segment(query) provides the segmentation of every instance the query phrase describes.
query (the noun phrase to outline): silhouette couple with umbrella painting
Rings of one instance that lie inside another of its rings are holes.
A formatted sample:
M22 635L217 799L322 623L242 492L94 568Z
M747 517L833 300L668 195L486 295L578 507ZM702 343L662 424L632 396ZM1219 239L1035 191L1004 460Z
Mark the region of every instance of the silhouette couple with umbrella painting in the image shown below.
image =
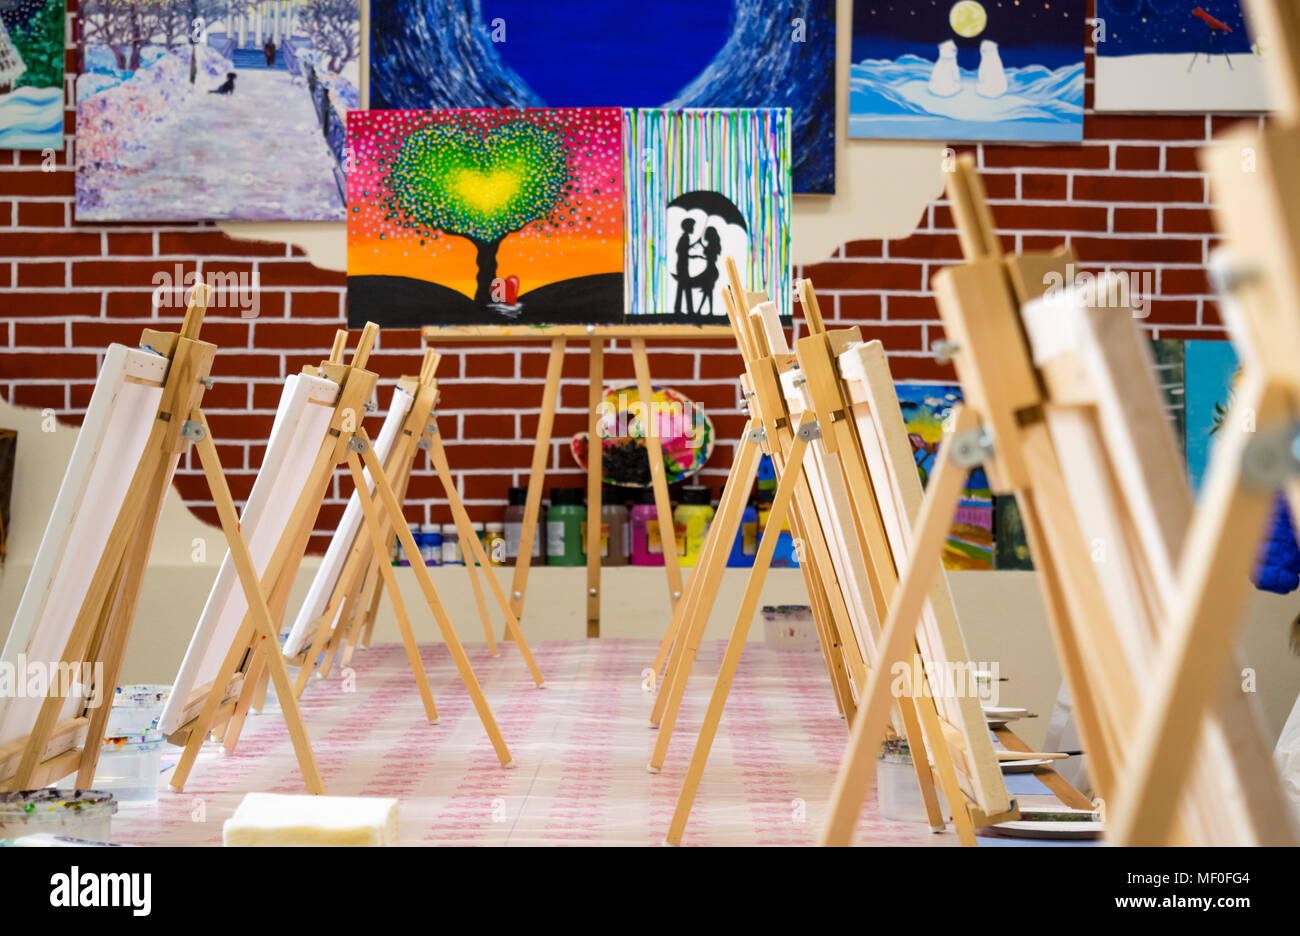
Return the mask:
M713 301L716 285L720 276L719 265L723 247L718 227L710 221L719 220L723 225L734 224L747 231L743 216L730 200L716 192L698 191L685 194L669 203L669 207L676 207L688 211L703 211L708 217L704 231L697 237L695 233L696 220L688 216L680 222L680 232L675 245L675 271L671 275L678 281L673 314L714 314ZM704 260L704 268L699 274L691 275L692 260ZM702 291L697 304L694 294L696 288Z

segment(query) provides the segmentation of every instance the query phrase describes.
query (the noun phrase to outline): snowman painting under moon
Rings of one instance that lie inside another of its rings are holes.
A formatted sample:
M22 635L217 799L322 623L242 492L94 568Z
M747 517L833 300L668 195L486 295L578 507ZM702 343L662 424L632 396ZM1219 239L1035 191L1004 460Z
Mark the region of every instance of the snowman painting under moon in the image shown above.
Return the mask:
M1086 3L1080 0L854 0L849 133L851 137L885 139L936 139L949 141L1074 142L1082 141L1085 71Z

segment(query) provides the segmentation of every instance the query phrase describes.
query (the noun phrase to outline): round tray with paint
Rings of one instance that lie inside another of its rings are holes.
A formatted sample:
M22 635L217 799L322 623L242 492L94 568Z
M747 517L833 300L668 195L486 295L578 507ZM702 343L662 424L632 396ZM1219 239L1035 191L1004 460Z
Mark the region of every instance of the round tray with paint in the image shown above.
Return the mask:
M601 402L602 476L604 483L634 487L647 487L650 483L650 471L646 448L646 407L642 406L637 386L632 385L610 389ZM714 427L701 405L670 388L654 386L650 411L656 420L663 456L667 484L679 482L698 472L711 456L714 446ZM573 436L571 451L578 465L585 471L588 464L589 439L586 431Z

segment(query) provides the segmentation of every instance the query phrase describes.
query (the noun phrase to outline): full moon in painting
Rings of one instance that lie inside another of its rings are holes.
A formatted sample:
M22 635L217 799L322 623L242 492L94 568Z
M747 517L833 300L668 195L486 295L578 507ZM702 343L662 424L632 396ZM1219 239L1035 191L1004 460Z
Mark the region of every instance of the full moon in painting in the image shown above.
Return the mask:
M951 8L949 19L953 31L964 38L972 38L977 36L985 30L988 20L986 11L982 4L973 0L961 0Z

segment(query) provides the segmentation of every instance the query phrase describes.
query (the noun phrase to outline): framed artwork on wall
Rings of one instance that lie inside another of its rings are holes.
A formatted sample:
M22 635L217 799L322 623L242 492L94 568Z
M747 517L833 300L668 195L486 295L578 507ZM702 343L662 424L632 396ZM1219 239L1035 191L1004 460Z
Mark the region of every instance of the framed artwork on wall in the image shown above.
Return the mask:
M149 4L129 4L119 0L83 0L77 20L76 217L78 221L160 220L341 221L345 218L345 114L358 106L360 19L358 0L246 0L219 5L206 0L162 0Z
M65 0L0 0L0 149L62 150L64 143L64 70Z
M1252 36L1240 0L1198 0L1194 3L1175 0L1097 0L1095 99L1096 110L1110 112L1255 112L1269 108L1262 67L1267 48Z
M1056 0L1050 3L1022 3L1017 0L854 0L849 129L850 138L1047 143L1081 142L1083 130L1086 6L1083 0Z
M794 192L834 194L836 118L835 85L835 0L664 0L632 6L593 0L371 0L370 107L377 109L521 107L726 108L791 108Z

